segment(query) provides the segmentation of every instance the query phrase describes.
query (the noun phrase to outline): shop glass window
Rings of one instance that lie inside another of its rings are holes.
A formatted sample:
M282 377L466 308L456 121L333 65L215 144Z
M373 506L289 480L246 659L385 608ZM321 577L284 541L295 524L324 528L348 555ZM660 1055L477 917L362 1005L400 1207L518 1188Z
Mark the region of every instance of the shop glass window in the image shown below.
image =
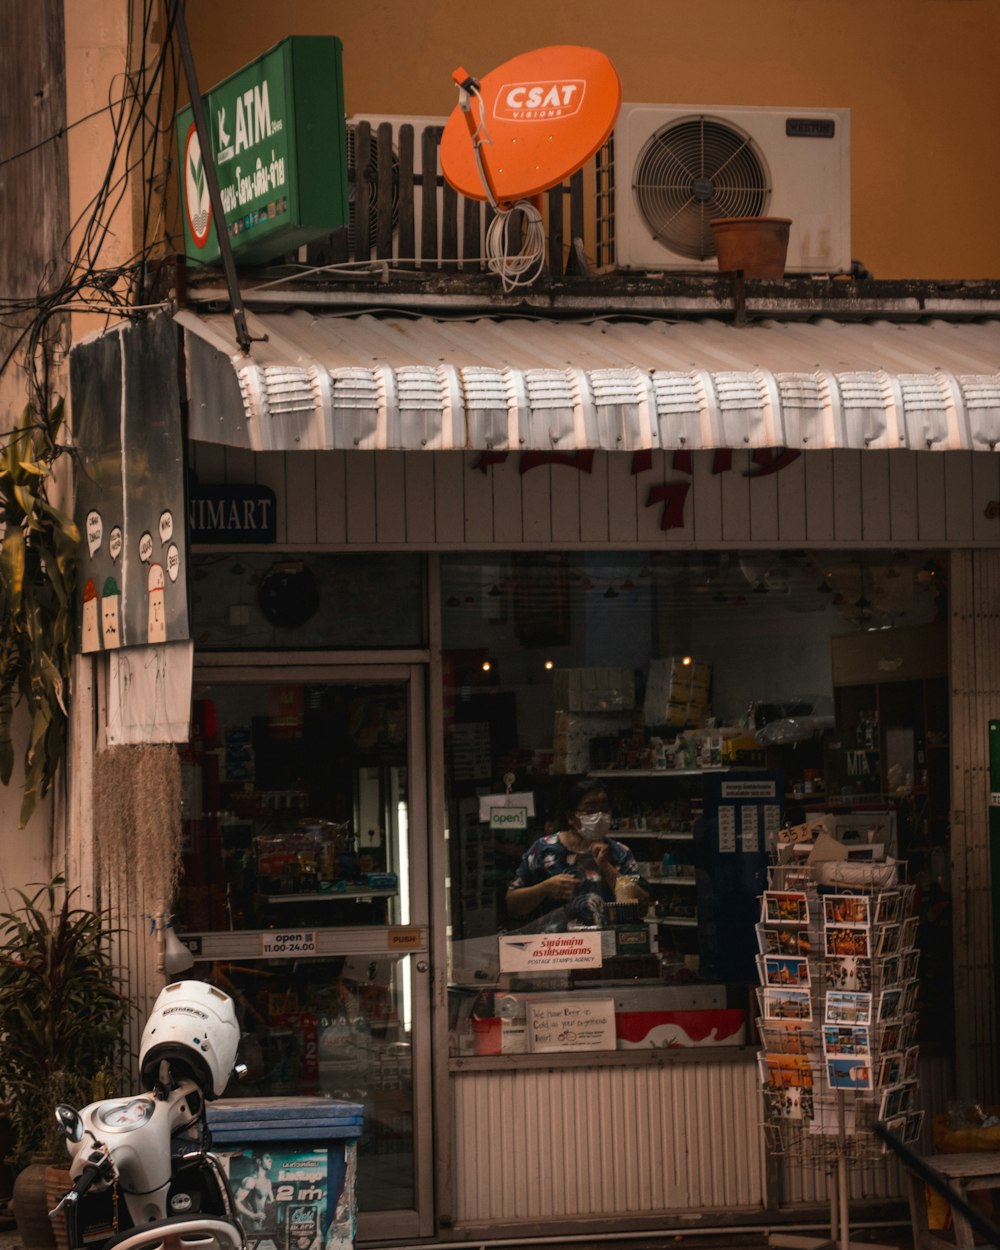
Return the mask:
M228 1087L225 1097L322 1096L358 1103L363 1107L363 1129L358 1145L357 1193L359 1210L404 1210L415 1206L413 1063L411 1039L412 969L410 956L387 956L384 949L379 954L363 952L332 958L216 960L197 964L195 973L233 996L241 1030L240 1061L248 1067L246 1076ZM266 1236L281 1210L274 1204L263 1211L258 1236ZM275 1237L286 1231L273 1224ZM283 1147L274 1143L273 1154Z
M461 1056L514 1052L531 1048L572 1049L589 1029L597 1049L753 1041L756 1013L750 988L758 979L760 896L786 830L827 811L833 837L844 846L872 838L919 886L923 1041L945 1045L950 1010L947 845L946 559L929 552L657 552L443 556L441 602L444 675L452 1052ZM573 1046L546 1013L569 992L590 1000ZM875 658L881 638L913 650L912 680L896 683ZM593 827L614 858L608 868L587 848L584 826Z
M179 930L195 933L242 930L304 929L409 923L408 691L405 685L388 682L310 684L282 680L196 684L194 691L194 733L182 757L183 876L175 919Z
M229 552L222 554L192 554L190 565L192 633L199 651L235 650L380 649L422 646L425 641L423 582L424 561L420 556L404 553L320 554Z

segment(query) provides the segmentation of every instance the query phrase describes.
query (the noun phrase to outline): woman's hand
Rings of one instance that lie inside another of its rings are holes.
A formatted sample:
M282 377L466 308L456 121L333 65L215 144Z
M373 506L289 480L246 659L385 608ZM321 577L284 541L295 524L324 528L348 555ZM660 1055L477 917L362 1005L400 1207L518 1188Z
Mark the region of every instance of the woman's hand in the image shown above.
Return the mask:
M591 844L591 850L595 864L603 872L606 866L612 866L608 860L608 856L610 852L610 844L602 841Z
M544 883L547 887L546 893L553 897L561 899L570 899L575 893L579 883L577 878L571 874L554 874Z

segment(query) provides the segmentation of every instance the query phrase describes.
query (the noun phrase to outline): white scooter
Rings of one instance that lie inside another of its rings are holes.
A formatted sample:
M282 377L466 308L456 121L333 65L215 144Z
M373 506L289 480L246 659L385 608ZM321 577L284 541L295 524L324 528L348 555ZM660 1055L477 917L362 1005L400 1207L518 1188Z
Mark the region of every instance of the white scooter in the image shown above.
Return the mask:
M50 1215L65 1215L71 1249L107 1250L246 1250L246 1238L234 1211L233 1194L220 1160L209 1150L210 1140L204 1113L204 1102L220 1096L233 1073L240 1033L231 998L199 980L169 984L157 998L140 1042L140 1070L145 1093L93 1103L79 1111L63 1103L55 1109L72 1161L69 1171L74 1183Z

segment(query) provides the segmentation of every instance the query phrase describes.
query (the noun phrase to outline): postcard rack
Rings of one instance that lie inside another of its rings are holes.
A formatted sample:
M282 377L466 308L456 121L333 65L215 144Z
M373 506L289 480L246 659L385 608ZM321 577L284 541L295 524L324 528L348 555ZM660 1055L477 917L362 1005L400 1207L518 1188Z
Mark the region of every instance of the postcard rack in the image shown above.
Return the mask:
M884 1155L885 1147L870 1131L871 1121L881 1120L905 1142L918 1140L924 1114L918 1107L916 1024L917 962L914 886L900 882L896 864L834 861L815 865L777 864L770 869L768 889L763 893L757 935L759 1068L763 1094L765 1140L770 1151L795 1163L825 1165L831 1177L831 1242L772 1238L773 1244L850 1246L847 1224L847 1170L875 1162Z

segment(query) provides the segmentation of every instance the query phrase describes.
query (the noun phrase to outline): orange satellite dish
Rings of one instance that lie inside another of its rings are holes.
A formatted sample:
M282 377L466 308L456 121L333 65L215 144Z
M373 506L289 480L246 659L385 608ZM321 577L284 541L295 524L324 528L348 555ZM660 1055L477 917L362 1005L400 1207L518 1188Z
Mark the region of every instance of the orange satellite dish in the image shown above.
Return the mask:
M459 105L449 117L441 139L440 152L443 175L458 192L471 199L488 200L485 177L499 205L540 194L583 166L598 150L613 130L622 103L621 81L608 56L588 47L560 45L540 49L512 58L478 82L459 68L453 75L460 88L478 96L466 111Z

